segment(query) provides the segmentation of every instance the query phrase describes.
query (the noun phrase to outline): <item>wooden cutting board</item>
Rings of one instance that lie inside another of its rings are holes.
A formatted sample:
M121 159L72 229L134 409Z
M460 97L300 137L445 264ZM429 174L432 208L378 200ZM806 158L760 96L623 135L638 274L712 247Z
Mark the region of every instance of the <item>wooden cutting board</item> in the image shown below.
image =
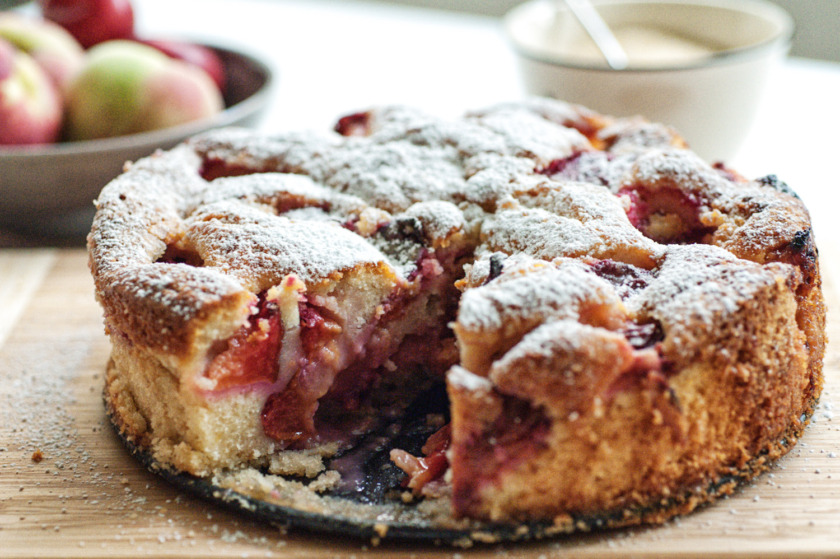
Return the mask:
M313 558L352 557L535 557L659 557L666 556L749 557L840 557L840 417L832 418L840 383L840 251L837 246L821 247L825 293L829 303L829 334L833 340L826 359L826 389L812 424L796 448L767 473L732 496L663 526L577 536L527 544L510 544L457 549L363 542L306 533L284 533L185 495L141 467L125 451L105 418L101 397L103 372L109 351L83 250L0 251L0 557L290 557Z

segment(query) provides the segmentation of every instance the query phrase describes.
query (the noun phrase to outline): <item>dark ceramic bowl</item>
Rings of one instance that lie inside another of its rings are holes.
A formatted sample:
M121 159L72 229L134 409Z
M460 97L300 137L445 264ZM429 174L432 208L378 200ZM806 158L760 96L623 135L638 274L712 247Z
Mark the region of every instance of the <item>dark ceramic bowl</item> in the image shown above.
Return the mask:
M167 149L195 134L214 128L226 126L250 126L258 122L268 104L273 75L267 65L254 57L233 50L212 46L222 59L226 72L225 110L212 117L165 129L106 139L60 143L46 146L0 147L0 227L24 233L59 236L83 234L93 216L93 201L105 184L120 173L124 164L149 155L158 149Z

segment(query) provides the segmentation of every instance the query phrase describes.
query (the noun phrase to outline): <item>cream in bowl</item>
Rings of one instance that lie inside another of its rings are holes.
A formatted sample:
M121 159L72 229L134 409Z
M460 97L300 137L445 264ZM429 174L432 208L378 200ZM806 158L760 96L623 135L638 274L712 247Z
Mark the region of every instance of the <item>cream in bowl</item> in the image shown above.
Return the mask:
M613 32L628 57L628 62L631 67L655 68L698 63L707 60L720 49L712 45L651 25L626 25L616 28ZM582 36L570 44L559 44L557 50L558 54L571 58L578 57L582 63L597 65L602 63L603 55L588 37Z
M597 9L627 53L629 66L621 70L613 70L571 12L562 8L562 3L549 0L531 0L510 11L505 18L506 32L518 56L519 66L526 90L530 94L550 96L585 105L615 116L639 115L671 125L684 136L693 150L708 160L729 159L734 155L748 132L770 71L787 53L793 33L792 18L780 8L761 0L603 0L595 2Z

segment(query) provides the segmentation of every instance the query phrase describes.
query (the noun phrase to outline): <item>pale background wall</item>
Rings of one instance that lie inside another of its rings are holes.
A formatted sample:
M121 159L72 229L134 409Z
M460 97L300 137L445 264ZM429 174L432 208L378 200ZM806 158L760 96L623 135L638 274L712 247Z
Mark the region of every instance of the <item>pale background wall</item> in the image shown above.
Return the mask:
M840 0L771 0L790 12L796 21L797 29L792 54L796 56L840 61ZM487 15L500 16L513 6L520 4L521 0L377 0L381 1L487 14Z

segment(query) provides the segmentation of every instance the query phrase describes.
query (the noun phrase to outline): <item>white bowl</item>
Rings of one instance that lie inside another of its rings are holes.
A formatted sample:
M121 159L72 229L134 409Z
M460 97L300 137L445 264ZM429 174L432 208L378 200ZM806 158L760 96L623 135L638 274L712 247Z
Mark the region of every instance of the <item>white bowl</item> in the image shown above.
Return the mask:
M510 11L505 18L506 33L516 52L524 85L529 94L555 97L615 116L641 116L673 126L699 155L710 161L729 159L734 155L749 130L770 70L787 54L793 34L793 20L785 11L764 0L594 0L599 12L610 27L627 38L632 30L653 29L671 39L677 37L703 49L709 53L686 52L672 56L670 60L650 60L627 44L631 62L626 69L612 70L597 52L583 29L568 10L558 9L561 2L550 0L531 0ZM660 46L653 49L655 54L674 53L675 49Z
M89 230L93 212L93 201L105 184L120 173L126 161L133 161L151 154L158 149L167 149L195 134L216 127L236 125L245 126L254 124L262 115L268 103L272 79L271 71L264 63L251 56L233 50L212 46L223 62L226 75L225 110L209 118L165 129L106 139L62 143L40 146L0 147L0 228L42 236L79 236Z

